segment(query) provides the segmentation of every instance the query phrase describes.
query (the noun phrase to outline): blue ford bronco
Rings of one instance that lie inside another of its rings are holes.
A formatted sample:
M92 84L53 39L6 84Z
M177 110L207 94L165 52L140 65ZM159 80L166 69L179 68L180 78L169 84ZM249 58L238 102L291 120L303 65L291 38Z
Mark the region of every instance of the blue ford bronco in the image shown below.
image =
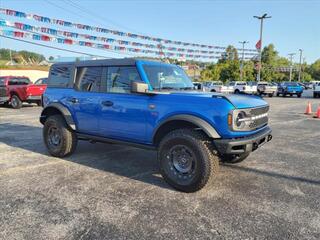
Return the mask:
M43 130L44 142L50 154L56 157L64 157L73 153L79 140L86 140L92 142L116 143L157 150L160 171L165 180L176 189L186 192L193 192L203 188L212 176L216 175L220 162L236 163L242 161L252 152L272 138L271 131L268 125L268 104L259 97L243 95L224 95L216 93L207 93L195 91L191 81L180 67L156 61L151 61L127 58L121 59L95 60L69 63L58 63L51 66L47 89L43 96L43 110L40 117L40 122L44 125Z

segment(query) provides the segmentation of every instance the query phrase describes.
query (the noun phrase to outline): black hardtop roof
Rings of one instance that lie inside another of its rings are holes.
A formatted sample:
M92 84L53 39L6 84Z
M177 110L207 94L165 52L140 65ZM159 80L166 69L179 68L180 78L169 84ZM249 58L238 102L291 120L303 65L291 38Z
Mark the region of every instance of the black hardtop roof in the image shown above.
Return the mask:
M51 66L55 66L59 65L63 66L68 65L73 65L77 67L82 66L131 66L135 65L137 60L146 61L158 61L156 60L145 59L131 58L114 58L112 59L107 59L91 60L81 61L67 62L63 62L55 63Z

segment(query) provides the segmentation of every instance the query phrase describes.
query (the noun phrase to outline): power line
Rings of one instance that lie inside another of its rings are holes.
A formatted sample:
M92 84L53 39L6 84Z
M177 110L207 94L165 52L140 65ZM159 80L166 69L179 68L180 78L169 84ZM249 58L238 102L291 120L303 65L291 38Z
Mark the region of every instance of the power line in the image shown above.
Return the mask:
M99 20L100 24L102 23L104 26L105 22L106 20L115 26L119 26L118 27L132 31L133 31L140 34L145 34L134 29L129 28L112 20L109 19L95 13L87 8L86 8L79 4L71 0L62 0L62 1L75 8L76 8L86 14L93 17L98 18L102 20L103 20L103 22Z

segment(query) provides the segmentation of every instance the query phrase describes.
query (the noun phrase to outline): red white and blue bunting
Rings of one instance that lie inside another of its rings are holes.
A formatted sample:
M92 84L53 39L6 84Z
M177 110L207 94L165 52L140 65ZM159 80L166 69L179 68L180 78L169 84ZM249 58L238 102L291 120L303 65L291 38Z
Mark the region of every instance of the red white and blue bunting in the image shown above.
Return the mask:
M115 46L107 44L103 44L86 41L79 41L66 38L54 37L42 34L33 33L17 31L7 30L0 30L0 36L4 36L8 37L29 39L37 41L53 42L61 44L82 46L94 48L102 50L106 50L113 51L121 53L140 53L147 54L160 57L163 56L176 58L193 59L218 59L222 56L205 55L189 54L175 53L163 51L150 50L146 49L135 48L119 46ZM247 57L246 59L252 59Z
M58 37L66 37L76 39L81 38L86 40L90 40L102 42L112 44L116 44L124 46L128 46L128 45L136 47L142 47L150 49L160 49L164 51L176 52L188 54L200 54L217 55L221 56L225 51L213 51L193 49L170 47L159 45L127 41L111 38L90 35L73 32L65 31L61 31L56 29L44 27L40 27L22 23L20 22L12 22L5 20L0 20L0 26L6 27L10 27L25 31L29 31L33 32L49 34ZM253 56L257 54L250 52L248 53L243 54L247 56Z
M217 49L224 50L227 48L218 46L202 44L185 42L181 41L177 41L166 39L137 34L115 30L104 28L83 24L70 22L70 21L61 20L47 17L29 13L22 12L10 9L0 8L0 14L16 17L29 19L48 24L59 25L59 26L70 27L89 31L93 31L101 33L116 35L117 36L143 40L148 41L156 42L162 45L166 44L180 46L186 46L199 48L203 48L211 50L212 49ZM126 46L127 45L137 46L142 47L148 47L141 45L146 45L148 44L127 41L114 39L112 41L120 41L127 42ZM256 49L244 49L245 54L246 53L250 52L254 55L258 53ZM89 40L94 40L98 37L89 35L91 39ZM64 32L74 36L76 36L76 33L68 32ZM54 29L48 30L52 33L46 32L50 34L55 33ZM155 45L150 43L148 48L151 48ZM177 49L183 49L179 47L175 50L180 51ZM237 50L242 51L242 48ZM71 35L66 37L72 37ZM109 39L110 42L112 38ZM197 53L196 51L192 53Z

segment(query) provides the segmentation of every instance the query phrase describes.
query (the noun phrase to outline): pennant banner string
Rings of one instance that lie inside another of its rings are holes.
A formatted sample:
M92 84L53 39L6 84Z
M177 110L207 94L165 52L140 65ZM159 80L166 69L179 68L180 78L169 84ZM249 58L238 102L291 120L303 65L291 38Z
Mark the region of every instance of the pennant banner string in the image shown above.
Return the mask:
M31 33L18 31L4 30L0 30L0 35L5 36L16 38L25 38L34 40L39 41L54 42L62 44L71 45L77 45L81 46L90 47L102 50L109 50L121 53L135 53L151 55L150 54L157 56L163 57L182 58L187 59L185 58L192 59L219 59L224 56L201 55L176 53L161 51L150 50L135 48L119 46L115 46L107 44L102 44L85 41L77 41L66 38L52 37L42 34ZM247 57L244 59L252 59Z
M146 44L135 42L127 41L111 38L102 37L94 36L86 34L75 33L75 32L62 31L55 29L44 27L40 27L22 23L20 22L12 22L5 20L0 20L0 26L6 27L10 27L25 31L31 31L40 33L44 33L56 36L65 37L78 38L82 38L88 40L100 41L108 43L116 43L120 45L125 45L125 46L129 45L137 47L142 47L154 49L162 49L170 51L187 53L206 54L218 54L220 55L224 53L224 51L210 51L194 49L179 48L162 46L163 45ZM257 54L250 52L248 53L244 53L244 55L250 55L252 56Z
M84 30L100 32L101 33L111 34L124 37L139 39L156 42L164 44L169 44L183 46L187 46L203 48L212 49L218 49L225 50L227 47L222 47L210 45L193 43L178 41L154 37L143 35L126 32L104 28L87 25L78 23L74 23L69 21L61 20L47 17L18 11L10 9L0 8L0 14L28 19L32 19L36 21L67 27L72 27ZM244 51L249 52L253 52L257 53L257 49L244 49ZM237 50L242 51L239 47Z

